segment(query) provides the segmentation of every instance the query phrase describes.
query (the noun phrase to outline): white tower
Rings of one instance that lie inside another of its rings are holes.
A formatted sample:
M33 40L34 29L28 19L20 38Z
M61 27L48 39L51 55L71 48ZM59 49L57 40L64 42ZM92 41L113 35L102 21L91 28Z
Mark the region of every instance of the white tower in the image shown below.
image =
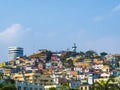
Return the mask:
M19 47L9 47L8 50L8 59L9 61L14 60L18 57L22 57L23 55L23 48Z
M73 48L72 46L72 51L75 52L76 52L76 49L77 47L75 42Z

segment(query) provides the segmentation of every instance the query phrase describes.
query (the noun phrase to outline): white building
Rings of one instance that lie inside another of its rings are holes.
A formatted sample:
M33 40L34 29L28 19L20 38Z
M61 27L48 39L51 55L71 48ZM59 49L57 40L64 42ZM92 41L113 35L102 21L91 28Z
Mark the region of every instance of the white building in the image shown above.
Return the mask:
M8 59L9 61L14 60L18 57L22 57L23 55L23 48L19 47L9 47L8 50Z

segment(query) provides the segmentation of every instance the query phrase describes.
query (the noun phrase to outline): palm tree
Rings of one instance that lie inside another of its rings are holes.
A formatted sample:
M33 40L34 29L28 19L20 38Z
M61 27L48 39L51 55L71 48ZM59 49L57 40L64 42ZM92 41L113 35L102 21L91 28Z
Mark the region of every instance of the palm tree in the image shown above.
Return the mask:
M120 90L120 87L119 89L118 84L115 84L115 80L112 78L110 78L106 81L103 80L99 82L95 82L92 87L92 90Z

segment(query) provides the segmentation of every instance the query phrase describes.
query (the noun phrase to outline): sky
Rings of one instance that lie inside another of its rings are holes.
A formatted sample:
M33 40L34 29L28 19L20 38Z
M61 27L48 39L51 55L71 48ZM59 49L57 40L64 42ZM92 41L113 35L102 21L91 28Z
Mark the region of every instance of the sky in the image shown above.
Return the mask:
M72 50L73 43L76 43L77 47L77 51L82 51L86 52L88 50L93 50L97 52L106 52L116 54L120 54L120 4L120 0L1 0L0 3L0 62L7 61L8 57L8 47L15 46L23 47L24 49L24 53L25 55L29 55L36 51L40 49L47 49L53 51L57 51L66 50L68 47L70 51L71 50Z

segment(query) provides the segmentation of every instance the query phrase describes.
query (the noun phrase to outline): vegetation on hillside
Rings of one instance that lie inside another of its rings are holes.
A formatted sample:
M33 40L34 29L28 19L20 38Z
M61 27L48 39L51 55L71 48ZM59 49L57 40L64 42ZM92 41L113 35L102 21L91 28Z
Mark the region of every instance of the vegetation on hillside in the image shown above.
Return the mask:
M15 86L15 81L9 77L4 78L3 74L1 72L0 74L0 90L17 90L17 88Z

